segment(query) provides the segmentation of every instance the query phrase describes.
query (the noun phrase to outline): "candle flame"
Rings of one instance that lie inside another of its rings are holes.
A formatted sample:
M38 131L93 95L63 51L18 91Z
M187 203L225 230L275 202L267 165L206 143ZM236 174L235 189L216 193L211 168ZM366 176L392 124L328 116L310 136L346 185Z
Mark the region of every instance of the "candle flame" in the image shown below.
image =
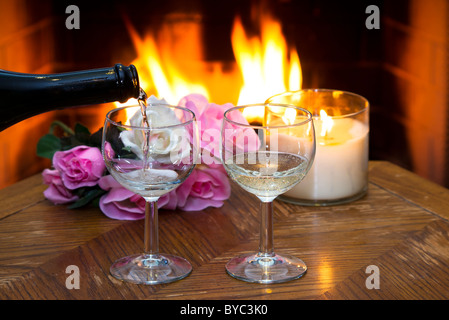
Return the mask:
M285 112L282 118L282 119L286 125L291 125L295 122L296 114L297 114L296 109L292 108L286 108Z
M320 134L322 137L326 137L331 130L334 122L330 116L329 117L325 111L326 110L320 110L320 120L322 121L322 125Z

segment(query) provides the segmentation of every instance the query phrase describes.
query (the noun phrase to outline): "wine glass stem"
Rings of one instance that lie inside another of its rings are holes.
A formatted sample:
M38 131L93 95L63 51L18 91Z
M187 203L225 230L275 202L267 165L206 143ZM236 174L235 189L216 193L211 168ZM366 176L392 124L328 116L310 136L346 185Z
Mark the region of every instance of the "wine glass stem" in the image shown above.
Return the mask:
M158 214L157 201L146 201L145 211L144 240L144 253L151 255L157 255L159 252L158 229Z
M266 256L274 256L273 237L273 201L267 202L261 202L261 213L260 234L259 255Z

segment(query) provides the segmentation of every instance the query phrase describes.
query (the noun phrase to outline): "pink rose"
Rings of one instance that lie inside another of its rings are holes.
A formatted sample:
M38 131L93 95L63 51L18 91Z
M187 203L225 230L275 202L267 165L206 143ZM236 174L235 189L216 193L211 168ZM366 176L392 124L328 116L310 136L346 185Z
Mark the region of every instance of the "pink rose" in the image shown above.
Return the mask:
M72 190L86 186L95 186L104 173L105 165L100 150L97 148L85 146L78 146L69 150L56 152L53 157L53 164L56 170L60 172L62 180L66 188Z
M104 190L109 191L100 198L99 206L103 213L110 218L121 220L135 220L144 218L145 208L145 200L140 196L130 191L123 187L110 175L105 175L98 181L98 185Z
M130 191L122 186L110 175L106 175L99 180L98 185L104 190L109 192L102 196L99 203L101 211L110 218L121 220L134 220L143 219L145 216L145 202L144 198ZM158 207L161 208L165 206L169 209L176 209L176 195L173 191L161 197L158 202Z
M202 210L208 207L220 207L223 205L224 201L228 199L231 193L231 187L226 173L222 165L213 165L209 166L198 166L185 181L185 182L176 189L177 203L177 207L185 211L197 211Z
M208 207L221 207L225 201L229 198L231 191L229 180L222 165L215 165L211 166L201 166L196 168L180 187L162 196L158 201L158 207L161 209L173 210L178 209L186 211L197 211L202 210ZM110 218L122 220L135 220L144 218L145 208L145 200L140 196L130 191L123 187L110 175L106 175L99 180L98 185L108 192L100 198L100 208L103 213Z
M222 121L224 112L233 106L230 102L223 105L213 104L215 103L209 103L206 97L200 94L190 94L180 100L179 105L189 109L194 112L199 126L200 141L200 146L202 149L202 162L208 165L220 163L220 134Z
M221 132L221 128L225 111L235 106L230 103L222 105L209 103L206 97L200 94L190 94L180 100L179 105L189 109L195 113L199 127L202 153L201 157L202 163L207 165L220 164ZM233 135L237 138L242 137L239 141L246 144L239 146L244 150L257 150L259 146L259 140L255 131L251 128L240 128L227 138L232 139ZM241 112L234 112L229 115L229 119L239 123L249 124Z
M65 187L62 181L59 171L55 170L45 169L42 174L44 183L50 186L44 191L44 196L55 204L64 204L68 203L73 202L79 199L79 197L72 194L72 192Z
M158 201L158 208L162 208L170 210L175 210L177 207L177 199L176 190L178 189L175 189L160 197Z

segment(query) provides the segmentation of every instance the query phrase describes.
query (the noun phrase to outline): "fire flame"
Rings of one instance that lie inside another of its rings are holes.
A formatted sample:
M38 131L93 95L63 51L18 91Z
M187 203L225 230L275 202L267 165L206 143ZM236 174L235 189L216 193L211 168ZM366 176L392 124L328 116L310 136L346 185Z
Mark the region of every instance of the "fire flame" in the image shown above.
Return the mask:
M281 24L268 15L265 15L260 18L260 27L261 33L259 37L255 36L251 37L245 32L240 17L236 17L234 21L234 25L231 38L236 61L242 73L243 79L243 83L238 100L239 105L249 104L264 101L273 95L288 91L295 91L300 89L302 85L302 80L301 67L298 55L295 49L291 48L287 57L287 45L281 29ZM243 114L250 121L257 121L257 119L263 119L264 111L264 107L258 109L256 114Z
M295 91L301 89L302 83L301 65L296 49L288 46L282 32L281 24L264 11L259 9L260 36L249 36L245 30L239 16L235 17L231 38L237 68L230 68L215 64L204 67L186 69L186 63L181 61L203 61L202 56L201 25L184 26L163 25L157 36L150 33L142 38L128 20L126 22L137 53L137 58L132 62L139 71L141 86L148 94L152 94L160 99L165 98L168 103L175 104L184 96L193 93L203 94L209 101L222 104L228 102L239 105L265 102L270 96L287 91ZM253 115L245 115L250 122L255 119L263 119L263 107L261 113ZM182 37L173 34L175 28L181 28ZM181 39L184 44L174 44L176 39Z
M137 52L137 58L132 62L139 71L140 86L146 90L151 87L151 93L160 99L164 98L168 103L175 104L183 97L191 93L203 94L208 100L210 96L206 83L198 83L193 80L191 76L187 76L188 72L184 67L182 61L173 48L175 46L171 40L174 36L172 31L173 26L164 26L160 35L160 39L166 37L166 41L158 41L157 37L153 33L148 33L142 38L128 20L127 25L134 45ZM190 61L194 60L198 61L202 59L201 54L201 44L198 37L199 31L191 28L187 36L189 44L181 49L191 55L185 58Z
M268 16L261 18L261 37L249 37L244 30L240 17L235 18L233 30L231 38L235 57L242 74L244 82L238 101L238 105L263 101L273 95L284 92L288 90L293 91L299 90L302 84L300 63L296 50L290 49L289 60L287 56L287 45L282 33L280 23ZM288 72L288 77L286 77L286 69Z

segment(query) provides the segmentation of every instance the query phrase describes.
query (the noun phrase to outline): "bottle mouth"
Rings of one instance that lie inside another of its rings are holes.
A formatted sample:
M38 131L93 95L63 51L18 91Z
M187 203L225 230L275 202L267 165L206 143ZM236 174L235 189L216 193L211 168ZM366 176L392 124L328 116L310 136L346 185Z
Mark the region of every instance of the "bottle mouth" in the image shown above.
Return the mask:
M138 73L136 67L132 64L128 67L126 67L121 64L116 64L115 69L117 76L117 80L119 91L120 89L119 96L120 99L118 101L122 103L126 102L130 98L138 98L140 93L140 87Z
M134 98L138 98L140 95L140 85L139 78L138 74L137 69L134 65L131 64L129 67L131 71L133 84L133 96Z

